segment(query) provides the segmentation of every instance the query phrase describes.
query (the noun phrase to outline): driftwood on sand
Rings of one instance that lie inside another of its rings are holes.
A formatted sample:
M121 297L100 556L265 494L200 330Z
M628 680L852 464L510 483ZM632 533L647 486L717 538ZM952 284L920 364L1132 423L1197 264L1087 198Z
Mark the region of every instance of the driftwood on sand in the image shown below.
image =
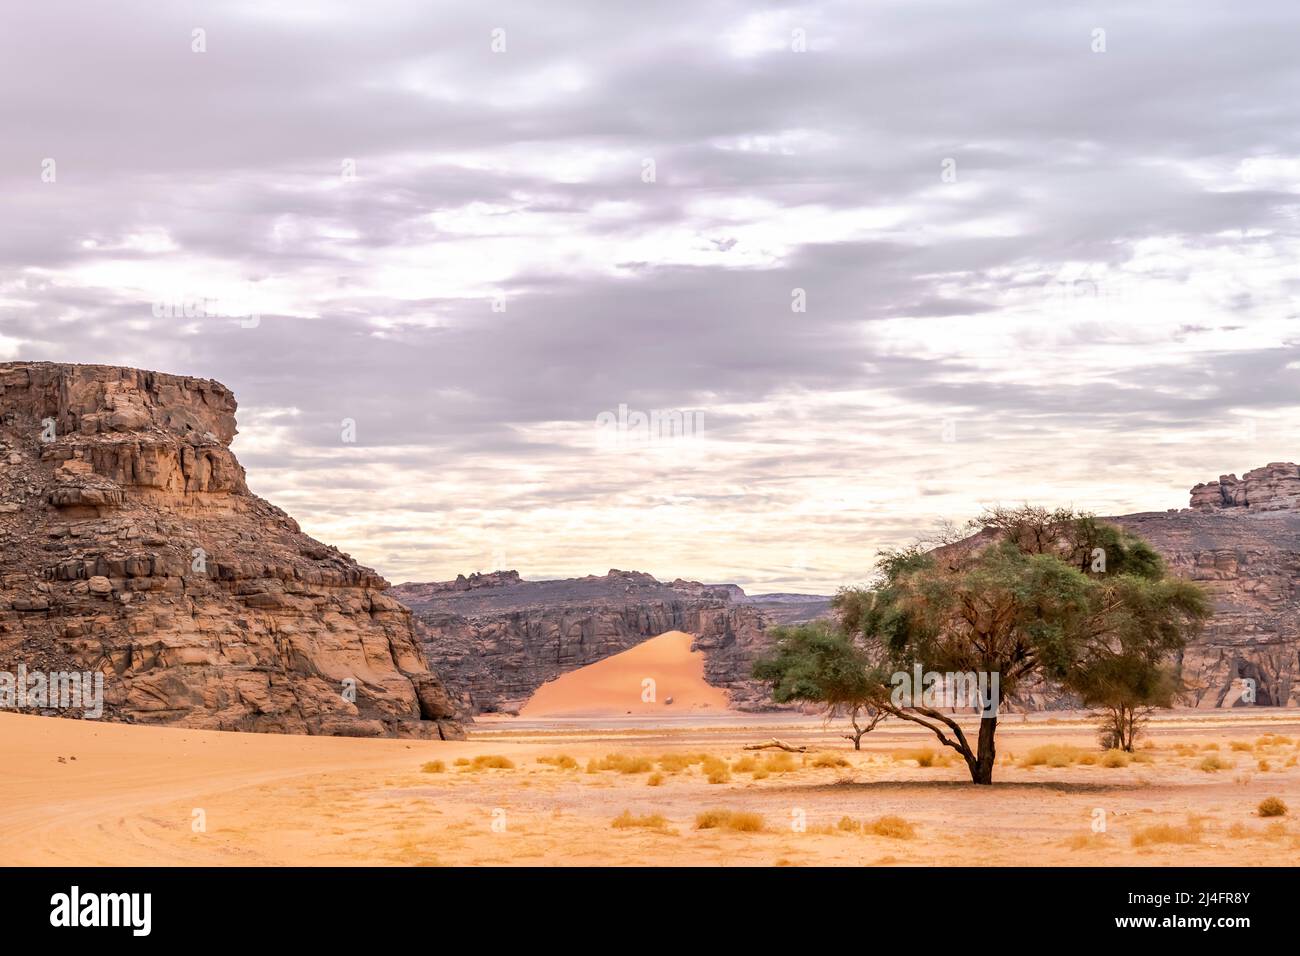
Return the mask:
M769 749L778 749L789 752L803 753L807 751L807 746L795 746L775 738L773 738L765 742L754 744L746 745L742 748L747 751L751 751Z

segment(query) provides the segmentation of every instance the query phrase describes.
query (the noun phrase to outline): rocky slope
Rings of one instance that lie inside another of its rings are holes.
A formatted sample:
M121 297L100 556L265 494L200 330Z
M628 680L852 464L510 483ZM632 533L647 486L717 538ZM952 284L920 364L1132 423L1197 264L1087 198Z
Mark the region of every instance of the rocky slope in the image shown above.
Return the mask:
M0 363L0 671L100 670L104 673L106 718L230 730L349 735L459 736L454 704L416 645L408 609L384 594L387 582L339 551L304 535L290 516L249 492L243 471L228 447L235 434L236 401L230 390L212 381L123 368L43 363Z
M1204 584L1214 597L1215 614L1202 633L1183 653L1181 665L1190 705L1202 707L1232 706L1238 702L1246 679L1254 681L1257 705L1300 706L1300 467L1293 463L1272 463L1238 478L1233 474L1192 488L1189 510L1129 515L1111 519L1144 537L1164 555L1173 572Z
M733 586L711 586L680 580L665 585L646 573L612 570L606 575L554 581L523 582L515 571L463 576L452 582L399 585L390 593L415 610L417 632L429 660L436 660L451 689L469 712L516 711L540 685L566 672L620 652L667 631L680 630L696 636L693 648L705 651L705 677L710 683L728 690L734 708L761 709L771 706L768 691L749 677L753 661L767 644L765 629L774 621L760 598L751 604L741 591L737 601ZM824 609L826 598L809 600L810 616ZM786 620L798 619L798 603L785 608Z

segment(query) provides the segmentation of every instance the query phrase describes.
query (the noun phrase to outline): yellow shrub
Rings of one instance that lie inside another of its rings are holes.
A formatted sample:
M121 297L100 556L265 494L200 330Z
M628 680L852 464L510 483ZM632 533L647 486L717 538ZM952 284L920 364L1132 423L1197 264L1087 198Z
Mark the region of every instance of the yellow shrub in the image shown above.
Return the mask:
M653 769L653 763L647 758L628 755L620 753L610 753L600 760L594 762L596 771L613 771L624 774L633 774L649 772ZM592 772L592 763L588 763L588 772Z
M560 769L576 769L579 763L572 757L566 754L560 754L551 756L544 756L537 758L537 762L541 764L554 766Z
M1047 766L1056 768L1067 767L1078 761L1081 754L1080 748L1066 745L1049 744L1033 748L1020 762L1021 767Z
M659 772L653 772L647 779L647 785L649 786L656 787L662 785L665 779L663 774Z
M1137 830L1131 837L1131 843L1135 847L1156 843L1193 844L1201 842L1201 825L1198 821L1190 820L1186 826L1179 826L1168 824L1158 824Z
M661 814L653 814L639 817L631 814L629 810L625 810L611 822L611 827L618 829L640 828L653 829L664 829L668 823Z
M816 754L813 758L811 764L814 768L839 768L848 767L851 765L849 761L843 757L837 754L828 752Z
M1112 768L1127 767L1132 759L1128 753L1119 749L1112 749L1105 752L1101 758L1101 763L1103 767Z
M758 832L764 830L764 821L762 816L756 813L735 811L718 809L706 811L696 816L696 829L727 829L739 832Z
M898 839L912 839L915 835L915 829L913 825L903 818L895 815L885 815L865 825L864 831L879 836Z
M462 767L462 772L469 772L490 769L514 769L515 765L512 761L501 755L479 755L473 758L472 761L466 760L462 763L463 758L455 762Z
M441 760L425 762L421 767L421 772L428 773L441 773L445 772L447 768L445 762Z
M795 771L798 766L792 754L783 751L769 754L765 757L762 764L762 769L769 773L785 773Z
M1280 798L1274 797L1269 797L1264 800L1258 805L1257 812L1260 817L1274 817L1283 816L1288 813L1288 807Z

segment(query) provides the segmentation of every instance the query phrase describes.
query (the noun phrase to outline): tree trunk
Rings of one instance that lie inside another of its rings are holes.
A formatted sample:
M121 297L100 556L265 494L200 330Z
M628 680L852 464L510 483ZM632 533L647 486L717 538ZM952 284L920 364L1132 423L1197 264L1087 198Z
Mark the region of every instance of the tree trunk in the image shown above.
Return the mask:
M981 718L979 730L977 754L975 762L971 769L972 781L976 784L991 784L996 756L995 745L995 733L997 722L997 716Z

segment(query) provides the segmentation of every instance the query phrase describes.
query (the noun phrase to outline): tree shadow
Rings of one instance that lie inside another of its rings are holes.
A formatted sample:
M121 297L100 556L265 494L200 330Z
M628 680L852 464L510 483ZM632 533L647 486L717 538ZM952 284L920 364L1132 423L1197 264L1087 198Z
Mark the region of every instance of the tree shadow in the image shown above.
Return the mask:
M1130 790L1147 790L1150 786L1138 783L1129 784L1050 781L1023 781L995 782L988 785L976 785L967 780L899 781L867 781L841 780L836 782L804 786L795 784L765 788L767 792L783 792L804 794L817 793L874 792L913 792L922 793L966 791L976 794L993 792L1014 793L1018 792L1031 793L1053 792L1072 793L1100 793Z

